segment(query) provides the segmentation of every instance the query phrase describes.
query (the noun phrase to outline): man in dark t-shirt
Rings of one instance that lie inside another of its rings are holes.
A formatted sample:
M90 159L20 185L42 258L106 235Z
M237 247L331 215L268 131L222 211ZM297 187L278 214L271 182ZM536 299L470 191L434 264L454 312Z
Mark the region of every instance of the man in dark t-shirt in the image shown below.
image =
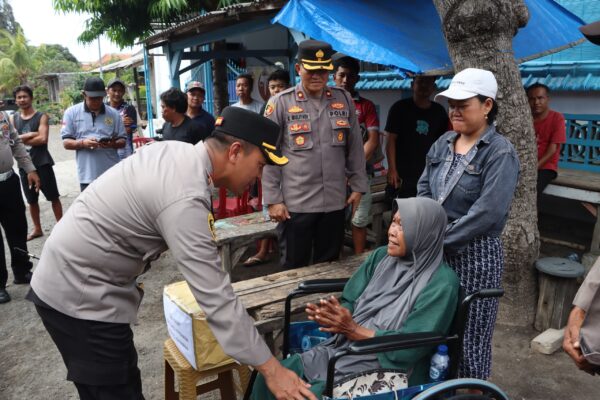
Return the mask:
M202 131L202 137L208 137L212 133L215 127L215 120L213 116L205 110L203 108L203 103L205 99L205 89L203 84L198 81L192 81L187 84L186 89L188 105L186 115L190 117L195 123L199 125Z
M204 139L208 136L204 130L185 114L187 110L187 96L181 91L175 88L171 88L161 94L160 98L161 102L162 116L165 121L162 130L162 134L163 140L175 140L195 144Z
M412 98L401 100L395 103L391 108L388 114L385 130L388 135L386 149L388 164L388 183L398 190L398 197L405 198L417 196L416 186L425 166L426 155L432 145L448 128L448 118L447 113L441 105L429 99L435 90L435 76L416 76L413 80L411 87L413 94Z
M61 219L63 212L56 180L53 170L54 162L48 150L49 123L47 115L35 110L32 105L33 97L32 89L28 86L24 85L18 87L12 92L19 109L11 118L14 126L23 142L26 146L32 161L40 178L41 184L40 189L47 200L51 202L56 221ZM30 209L30 213L34 227L27 237L28 241L43 235L40 218L40 210L38 202L39 193L29 186L26 171L20 169L22 187Z

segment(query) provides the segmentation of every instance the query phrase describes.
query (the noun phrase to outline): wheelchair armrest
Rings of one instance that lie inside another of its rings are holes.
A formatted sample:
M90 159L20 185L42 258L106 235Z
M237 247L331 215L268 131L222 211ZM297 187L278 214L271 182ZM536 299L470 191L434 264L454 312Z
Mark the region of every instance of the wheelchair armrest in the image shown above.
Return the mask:
M376 337L352 343L349 347L344 350L337 352L329 360L328 364L326 386L323 395L332 397L333 384L335 371L335 363L341 358L348 355L360 355L378 353L417 347L430 346L446 343L451 340L457 340L458 336L454 335L450 336L443 335L435 332L420 332L413 333L390 335Z
M301 282L296 290L305 293L310 293L333 292L342 291L344 287L348 280L347 278L342 278L338 279L323 279L309 280Z

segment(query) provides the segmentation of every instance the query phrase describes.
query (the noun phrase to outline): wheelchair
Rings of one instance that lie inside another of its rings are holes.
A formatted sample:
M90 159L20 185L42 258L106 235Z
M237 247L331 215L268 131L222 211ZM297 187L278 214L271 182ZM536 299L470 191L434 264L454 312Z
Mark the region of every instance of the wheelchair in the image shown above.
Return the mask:
M483 289L468 296L461 287L456 312L449 333L445 335L435 332L422 332L375 337L355 342L347 348L339 351L329 360L325 390L322 395L325 398L332 398L334 383L335 364L340 358L351 355L364 355L427 346L447 345L450 359L448 373L448 380L434 386L428 385L422 385L421 393L412 398L420 400L443 398L450 398L456 400L472 400L489 399L508 400L507 396L496 386L483 380L467 379L456 379L458 375L458 368L463 345L463 340L470 304L476 299L500 297L504 294L504 289ZM282 355L286 358L289 354L290 348L291 303L294 298L310 294L342 292L348 279L322 279L303 281L285 299ZM257 373L256 369L252 374L244 396L244 400L249 400ZM463 394L456 394L457 389L477 389L483 392L483 395Z

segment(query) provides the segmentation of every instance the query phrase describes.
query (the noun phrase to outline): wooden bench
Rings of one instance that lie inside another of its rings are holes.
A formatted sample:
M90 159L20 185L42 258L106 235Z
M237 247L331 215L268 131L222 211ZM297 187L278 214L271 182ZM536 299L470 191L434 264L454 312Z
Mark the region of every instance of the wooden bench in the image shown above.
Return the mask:
M215 224L216 243L221 257L223 271L231 272L233 268L239 261L248 247L253 245L260 239L272 237L276 237L276 230L277 222L265 221L262 212L253 213L217 220Z
M596 221L590 248L591 253L600 253L600 173L571 169L561 169L558 170L558 177L548 185L544 191L545 194L567 199L590 203L596 207Z
M274 351L274 331L282 329L283 325L283 317L284 303L286 296L304 280L315 279L346 278L350 277L362 263L368 254L366 253L361 255L347 258L342 262L325 263L317 264L305 267L238 282L232 284L234 289L249 313L256 321L256 327L264 337L271 350ZM324 295L313 295L296 299L292 303L292 312L302 312L307 301L314 301Z

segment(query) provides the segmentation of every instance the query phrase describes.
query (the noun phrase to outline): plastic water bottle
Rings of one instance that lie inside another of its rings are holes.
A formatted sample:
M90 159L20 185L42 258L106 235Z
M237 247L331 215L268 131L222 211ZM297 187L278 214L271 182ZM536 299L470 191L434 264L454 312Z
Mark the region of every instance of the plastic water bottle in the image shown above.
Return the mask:
M325 337L308 335L304 335L302 338L301 347L303 352L307 351L321 343L327 340L327 338Z
M269 221L271 220L269 215L268 208L267 206L263 204L262 207L262 214L264 221Z
M430 369L430 382L438 382L446 380L449 364L448 347L445 345L439 345L436 353L432 356L431 360Z
M580 262L580 258L578 254L579 253L573 252L569 254L565 257L568 259L575 262Z

